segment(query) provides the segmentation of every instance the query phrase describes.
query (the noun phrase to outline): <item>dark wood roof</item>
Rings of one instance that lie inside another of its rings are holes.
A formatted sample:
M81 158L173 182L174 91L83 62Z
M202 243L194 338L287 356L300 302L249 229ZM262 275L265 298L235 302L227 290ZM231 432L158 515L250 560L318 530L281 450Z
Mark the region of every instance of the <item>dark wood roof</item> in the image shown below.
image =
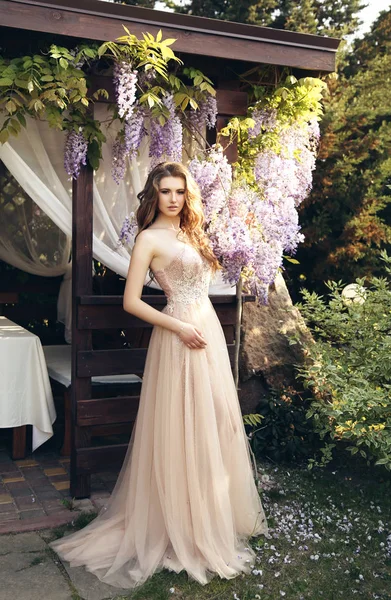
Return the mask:
M123 34L122 24L126 25L137 36L146 31L155 34L162 28L164 38L173 37L177 40L173 47L175 52L267 64L296 67L308 70L329 72L335 70L335 54L339 44L338 39L212 19L105 2L100 0L0 0L0 24L6 27L43 32L102 41L116 38Z

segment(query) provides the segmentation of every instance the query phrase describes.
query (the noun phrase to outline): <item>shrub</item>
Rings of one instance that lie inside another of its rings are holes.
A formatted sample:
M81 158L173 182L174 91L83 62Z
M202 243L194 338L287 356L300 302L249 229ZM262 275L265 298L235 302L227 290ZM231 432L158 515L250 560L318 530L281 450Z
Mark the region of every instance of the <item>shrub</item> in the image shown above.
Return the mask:
M314 432L312 420L307 418L306 413L309 408L309 403L303 396L292 389L281 391L273 391L266 397L262 398L256 412L262 417L259 425L253 428L249 435L253 452L257 458L267 458L275 462L300 462L310 457L319 446L319 435Z
M326 464L332 457L333 449L338 442L346 442L346 449L353 454L359 453L370 464L383 465L391 471L391 262L391 258L383 251L380 255L384 265L385 277L372 279L366 288L363 279L356 279L357 289L362 290L355 299L346 299L342 293L343 285L340 281L327 283L329 290L328 298L303 290L303 302L297 306L314 336L314 341L294 339L290 343L301 343L309 362L297 368L306 388L311 389L312 401L306 417L313 419L315 429L323 439L332 438L324 444L320 460L313 459L309 464Z

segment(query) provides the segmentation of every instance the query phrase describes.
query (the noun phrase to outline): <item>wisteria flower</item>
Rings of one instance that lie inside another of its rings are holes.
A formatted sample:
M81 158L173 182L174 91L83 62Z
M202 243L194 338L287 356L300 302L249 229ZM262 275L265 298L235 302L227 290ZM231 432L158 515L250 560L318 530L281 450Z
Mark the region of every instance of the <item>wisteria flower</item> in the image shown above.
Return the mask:
M114 80L119 117L127 119L131 116L136 98L137 80L137 70L133 70L131 63L124 60L115 63L113 76Z
M75 179L79 176L81 167L82 165L86 165L87 157L88 142L84 136L82 131L77 132L72 130L67 133L65 145L64 158L64 166L67 174Z

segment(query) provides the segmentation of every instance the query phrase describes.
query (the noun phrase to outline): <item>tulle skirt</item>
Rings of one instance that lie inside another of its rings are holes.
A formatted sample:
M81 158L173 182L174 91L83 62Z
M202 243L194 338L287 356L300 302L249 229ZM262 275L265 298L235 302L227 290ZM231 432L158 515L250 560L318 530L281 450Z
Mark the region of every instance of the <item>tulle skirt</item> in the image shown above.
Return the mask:
M251 458L222 327L208 297L199 302L189 305L177 303L173 308L165 307L172 315L198 326L207 341L206 349L188 349L172 331L156 326L152 332L145 368L138 414L124 462L112 495L95 520L82 530L52 542L51 547L72 566L83 565L103 582L121 588L132 588L142 583L155 572L165 568L178 572L184 569L192 578L204 585L216 574L223 578L232 578L251 569L254 554L247 542L250 536L267 533L267 524L253 475Z

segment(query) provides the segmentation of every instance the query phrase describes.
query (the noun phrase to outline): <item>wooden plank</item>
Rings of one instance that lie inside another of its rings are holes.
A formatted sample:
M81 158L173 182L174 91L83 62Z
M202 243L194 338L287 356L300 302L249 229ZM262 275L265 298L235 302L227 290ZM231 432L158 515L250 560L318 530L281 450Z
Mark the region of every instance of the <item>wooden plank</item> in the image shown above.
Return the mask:
M216 94L218 113L219 115L230 116L244 116L247 114L248 100L248 95L246 92L221 89L217 89Z
M147 353L147 349L116 349L110 350L79 351L77 358L77 377L86 378L99 375L103 376L112 375L128 374L130 368L132 373L138 374L143 372ZM232 366L234 353L235 344L227 344L227 348Z
M235 142L231 144L228 137L221 137L220 142L224 150L224 153L227 158L228 162L231 164L236 162L238 158L238 154L237 143ZM219 114L216 120L216 128L217 132L224 128L228 124L229 118L228 116L224 116Z
M123 24L127 25L133 34L140 36L147 31L155 36L161 28L164 38L175 38L174 51L198 55L219 57L227 59L286 66L325 71L335 71L335 52L339 42L332 40L333 48L318 36L305 36L295 34L278 39L284 32L272 31L274 38L266 39L271 33L265 28L260 28L248 25L239 29L241 33L235 34L231 24L225 24L219 21L219 31L202 29L199 25L193 28L191 18L175 25L175 15L163 15L158 23L155 22L158 11L144 11L145 19L132 17L132 11L124 11L119 14L104 15L104 7L99 7L99 2L91 3L91 11L53 2L48 6L38 2L0 0L0 21L3 26L34 31L39 31L72 37L93 39L102 41L114 39L123 34ZM163 18L170 19L168 23L161 23Z
M71 445L71 469L70 492L72 497L81 498L90 496L90 477L79 472L77 462L77 453L79 448L91 446L91 432L87 427L82 428L77 426L77 404L79 399L91 399L91 380L87 378L80 378L77 372L78 362L78 352L83 351L90 351L92 347L92 336L91 331L78 329L77 320L77 299L82 295L92 293L92 235L93 213L93 172L91 166L82 166L78 179L73 181L72 197L72 292L72 372L71 400L72 412Z
M115 304L123 306L123 295L103 295L99 296L93 295L83 295L79 297L78 301L80 305L111 305ZM236 298L234 294L230 295L214 295L208 296L213 304L235 304ZM166 298L164 294L159 295L142 295L142 299L147 303L153 305L155 304L160 305L166 305Z
M248 96L246 92L236 90L220 89L216 89L216 95L217 105L219 114L229 116L244 116L247 114ZM109 95L107 99L99 98L99 102L108 103L114 103L116 99L113 80L112 77L106 76L97 76L95 75L90 78L89 93L91 96L97 90L102 88L107 90Z
M78 473L82 476L89 476L90 474L106 470L113 470L121 467L125 455L128 448L128 444L115 444L117 445L103 446L98 446L91 448L80 448L77 450L76 463Z
M77 322L80 329L94 330L101 329L123 329L134 328L151 329L152 325L124 311L121 306L115 305L80 305L77 310ZM219 319L222 324L230 324L235 322L235 316L236 306L228 304L217 304L214 308ZM160 305L154 307L160 310L164 306Z
M77 373L78 377L85 377L115 375L134 373L138 374L143 372L147 353L147 349L114 349L108 350L82 351L78 352L77 363Z
M89 426L113 423L121 423L135 420L137 414L140 396L121 396L110 398L106 398L79 400L78 405L78 415L77 422L79 426Z

